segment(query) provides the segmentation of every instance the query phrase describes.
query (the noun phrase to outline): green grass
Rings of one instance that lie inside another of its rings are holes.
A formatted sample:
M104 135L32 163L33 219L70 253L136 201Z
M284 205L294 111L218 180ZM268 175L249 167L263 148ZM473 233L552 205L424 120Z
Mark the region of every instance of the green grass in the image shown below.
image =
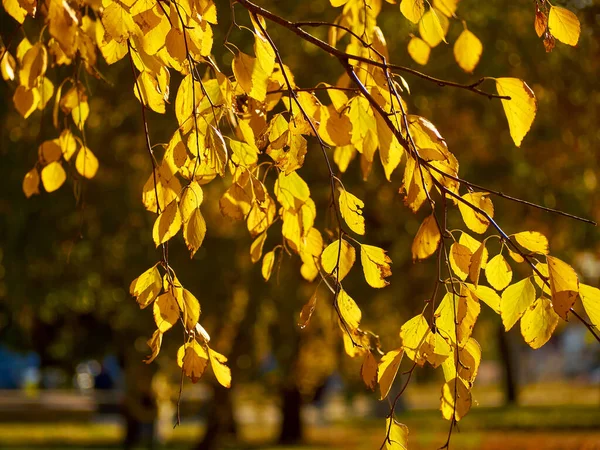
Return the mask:
M474 407L452 434L452 448L463 450L550 449L555 450L600 449L600 408L596 406L579 406L563 405L552 407L520 407L490 408ZM40 450L67 448L71 450L80 448L107 449L119 448L123 431L118 424L72 423L0 423L0 449L33 448ZM287 447L269 446L269 442L274 442L277 431L275 427L255 427L245 426L241 428L241 443L231 442L223 445L228 449L250 449L289 450L378 449L384 437L384 426L382 418L330 424L331 425L307 428L307 441L306 445ZM410 427L410 450L439 448L445 442L448 431L448 422L443 420L438 410L418 410L401 413L397 418ZM174 430L166 449L188 449L197 442L202 432L200 425L185 422L182 426ZM498 442L504 443L502 447L496 446Z

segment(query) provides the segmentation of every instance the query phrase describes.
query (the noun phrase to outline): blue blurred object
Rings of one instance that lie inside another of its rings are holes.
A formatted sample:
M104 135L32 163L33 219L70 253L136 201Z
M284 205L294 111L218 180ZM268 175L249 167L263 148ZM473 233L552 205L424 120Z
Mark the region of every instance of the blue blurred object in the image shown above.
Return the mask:
M25 353L20 353L14 352L3 346L0 346L0 389L18 389L39 384L41 378L40 371L40 356L33 352Z

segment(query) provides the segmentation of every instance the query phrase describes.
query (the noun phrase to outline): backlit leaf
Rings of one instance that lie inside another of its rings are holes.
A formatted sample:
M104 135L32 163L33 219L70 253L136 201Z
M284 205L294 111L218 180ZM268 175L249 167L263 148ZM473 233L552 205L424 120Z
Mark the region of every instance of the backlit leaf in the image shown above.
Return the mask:
M535 300L535 289L529 278L526 278L507 287L502 294L501 299L500 308L502 320L506 331L510 330L532 304Z
M151 348L152 353L143 361L149 365L159 354L162 342L163 333L157 329L153 334L151 338L147 341L147 345Z
M39 189L40 177L37 169L34 168L27 172L23 180L22 187L25 195L28 199L33 195L40 193Z
M351 332L359 327L362 316L361 310L353 299L342 289L340 289L336 301L336 307L341 319Z
M383 400L388 394L394 381L401 363L404 352L402 348L399 348L391 351L382 356L378 366L378 382L380 386L380 400Z
M447 420L454 420L459 421L467 414L471 407L472 401L471 393L465 384L464 381L459 378L454 378L454 379L444 384L442 388L441 405L441 410L443 417Z
M570 309L574 304L579 292L579 283L577 275L572 267L564 262L555 257L547 256L548 271L551 290L552 304L557 314L566 321L567 315Z
M270 251L264 255L262 265L261 271L263 278L267 281L269 280L272 272L275 260L275 255L274 251Z
M412 59L417 63L421 65L426 65L429 59L431 51L431 47L422 39L418 37L412 37L408 44L407 50Z
M62 166L59 162L56 161L49 164L43 168L41 172L41 176L42 182L44 187L47 192L52 192L57 190L62 186L66 179L66 173Z
M470 249L464 245L455 242L451 245L450 250L449 259L452 269L456 276L462 280L465 280L469 272L469 268L471 264L471 260L473 255Z
M386 418L386 431L385 450L408 450L408 437L409 431L407 426L398 422L392 418ZM387 433L389 429L389 436Z
M156 299L153 305L153 313L156 325L161 332L164 333L170 329L177 321L179 319L180 313L176 299L171 292L167 291Z
M503 99L501 100L508 122L511 136L516 146L520 147L523 139L530 129L535 117L537 109L537 101L531 88L522 80L515 78L496 78L496 85L498 94L502 96L509 96L511 100Z
M549 251L549 246L547 238L542 234L538 232L525 231L513 235L514 239L523 247L528 250L534 253L542 254L547 255Z
M364 206L364 202L352 194L343 189L340 189L339 202L340 212L346 223L351 230L360 235L365 235L365 222L362 209Z
M324 271L329 274L334 274L335 268L339 269L337 277L339 281L342 281L346 276L354 264L356 257L356 253L354 247L344 239L340 239L333 242L327 246L321 255L321 263Z
M512 269L502 254L498 254L489 261L488 262L485 270L486 278L491 286L498 291L501 291L509 285L512 279Z
M197 250L199 249L203 242L207 231L206 223L199 208L197 208L192 213L188 221L183 224L183 234L185 242L190 253L190 257L193 257Z
M365 355L361 368L361 377L366 386L371 390L374 390L377 383L378 366L374 356L369 350Z
M494 215L494 209L493 204L488 194L481 192L472 192L461 196L464 201L459 201L458 204L459 210L466 226L471 230L477 233L481 234L485 233L490 223L487 217L475 210L474 210L472 206L487 213L492 219Z
M417 24L423 15L425 11L424 0L401 0L400 6L400 10L405 17L413 23Z
M155 265L143 273L131 282L130 287L130 294L135 297L139 305L142 309L149 305L158 295L162 288L162 281L160 273Z
M208 361L208 355L206 351L198 342L194 340L180 348L178 354L183 351L183 355L181 358L181 366L184 374L191 379L194 384L201 378L206 368Z
M559 317L553 309L551 301L544 297L540 297L535 303L528 308L521 318L521 333L526 343L532 348L537 349L543 346L551 337L559 321Z
M472 73L479 62L483 49L481 42L472 32L465 28L454 44L454 57L459 66L467 73Z
M210 361L213 372L218 382L223 386L230 389L231 383L231 372L229 368L225 363L227 362L227 358L223 355L209 348L208 351Z
M579 20L575 14L567 9L551 5L548 20L548 27L551 34L560 41L568 45L575 46L578 42L580 34L580 24Z
M300 313L300 317L298 325L303 330L309 323L313 313L316 307L317 299L317 289L314 293L310 298L308 302L304 305Z
M428 336L431 332L429 325L423 315L421 314L407 321L401 328L400 333L400 338L402 342L402 347L406 355L412 360L421 366L426 362L426 354L423 348Z
M584 284L580 284L579 294L583 304L585 310L591 322L596 328L596 329L600 329L600 289Z
M432 255L436 250L439 244L441 236L434 216L433 214L425 218L418 231L413 241L412 248L412 252L413 260L424 259Z
M387 286L390 283L384 279L391 276L391 267L390 269L391 260L384 250L378 247L367 245L361 245L361 261L365 278L367 282L371 287L380 288Z
M161 213L157 218L154 224L153 231L153 237L156 247L166 242L178 233L182 225L182 220L178 205L177 200L173 200Z
M79 151L75 162L75 166L79 174L86 178L90 179L94 177L98 171L99 163L97 158L89 148L85 147L81 147Z
M430 8L421 18L419 22L419 32L423 40L431 47L435 47L443 41L446 42L445 37L449 26L449 22L446 16L442 15L438 15L434 9Z

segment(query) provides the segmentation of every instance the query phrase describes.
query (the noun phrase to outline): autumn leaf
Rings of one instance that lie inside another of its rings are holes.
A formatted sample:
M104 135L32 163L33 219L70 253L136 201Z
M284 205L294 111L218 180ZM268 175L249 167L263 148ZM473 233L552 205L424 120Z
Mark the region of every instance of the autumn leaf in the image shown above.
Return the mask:
M362 209L364 206L364 202L345 190L340 188L339 201L340 212L346 223L351 230L360 235L365 235L365 221Z
M391 351L383 355L378 365L377 380L380 387L380 400L386 398L394 381L401 363L404 352L402 348L399 348Z
M176 323L179 318L179 309L176 299L171 292L166 292L157 298L153 305L153 314L158 330L163 333L167 331Z
M39 194L40 192L39 190L40 176L37 169L34 168L27 172L23 180L22 187L25 195L28 199L33 195Z
M377 383L378 365L376 360L372 353L369 351L365 353L365 357L361 366L361 377L366 386L371 390L374 390Z
M55 161L44 167L41 172L41 179L45 190L50 193L55 191L62 186L66 179L66 173L63 168L60 162Z
M130 287L130 294L135 297L139 305L142 309L149 305L157 296L161 290L162 286L162 281L160 273L155 265L143 273L131 282Z
M549 251L549 246L547 238L542 234L538 232L525 231L513 235L514 239L523 247L531 252L540 254L547 255Z
M579 283L577 275L572 267L564 262L555 257L547 256L548 271L551 291L552 303L554 309L559 316L566 321L568 313L574 304L579 292Z
M359 327L362 316L362 312L354 300L341 288L336 299L336 309L341 319L351 332Z
M433 214L424 219L413 241L412 248L412 252L413 260L421 259L425 259L432 255L436 250L440 242L441 237L439 229L434 215Z
M542 347L551 337L559 321L559 317L553 309L551 301L544 297L539 297L525 312L521 318L521 333L526 343L535 350Z
M275 260L275 255L274 251L270 251L264 255L262 265L261 271L263 278L267 281L269 280L272 272Z
M459 378L454 378L443 385L442 389L441 404L440 408L443 416L446 420L454 420L459 421L467 414L471 407L472 403L472 396L464 381Z
M504 99L501 100L508 122L511 136L516 146L520 147L523 139L530 129L535 117L537 109L537 101L533 91L524 81L516 78L496 78L496 84L498 95L510 97L510 100Z
M212 370L217 380L223 387L230 388L231 386L231 372L229 368L225 363L227 362L227 358L223 355L209 348L208 349L208 353L211 365Z
M321 255L321 262L323 269L326 273L335 275L334 271L337 269L337 276L340 282L345 278L354 264L356 257L355 248L344 239L340 238L327 246Z
M470 30L464 29L454 44L454 56L456 61L461 69L468 73L472 73L479 62L483 49L481 42Z
M489 217L493 218L494 214L494 209L492 201L486 193L478 192L471 193L468 193L462 196L462 201L458 202L459 210L466 226L471 230L477 233L481 234L485 233L490 223L489 219L484 215L475 209L476 208L486 213Z
M390 265L392 261L383 249L373 246L361 244L361 261L365 278L367 282L371 287L380 288L387 286L390 283L384 279L392 275Z
M166 242L178 233L181 228L182 220L177 201L173 200L163 211L157 218L154 224L153 231L153 237L156 247Z
M445 36L449 27L449 22L445 15L438 15L434 9L430 8L427 12L424 13L419 22L419 32L423 40L432 48L438 46L442 41L446 43Z
M424 0L401 0L400 6L400 10L403 15L409 20L414 23L417 24L425 12Z
M551 34L560 41L568 45L575 46L578 42L580 34L580 23L576 15L567 9L551 5L548 20L548 27Z
M535 289L528 277L507 287L502 294L500 306L501 317L506 331L509 331L512 327L532 304L535 300Z
M509 285L512 279L513 273L510 266L504 257L500 253L488 261L485 271L486 277L491 286L498 291L501 291Z
M407 50L412 59L416 62L421 65L426 65L429 59L431 51L429 44L422 39L417 37L412 37L408 44Z
M600 289L588 285L582 284L579 285L579 294L583 304L583 306L592 324L598 329L600 329Z
M407 426L398 422L392 418L386 418L386 429L385 450L408 450L408 436L409 432Z
M400 338L402 342L402 348L407 356L416 363L421 366L426 362L426 353L423 346L426 342L427 337L431 332L429 325L423 315L421 314L409 320L401 327L400 334Z

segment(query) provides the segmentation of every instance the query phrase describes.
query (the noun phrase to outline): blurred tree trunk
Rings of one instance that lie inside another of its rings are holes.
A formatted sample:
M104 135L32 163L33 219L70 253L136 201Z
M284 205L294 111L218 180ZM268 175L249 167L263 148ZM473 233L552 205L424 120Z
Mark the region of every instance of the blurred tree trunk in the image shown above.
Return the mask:
M301 392L298 388L296 383L290 383L282 388L281 393L281 401L282 423L280 432L279 443L287 445L292 444L296 444L302 441L303 437L303 426L301 414L302 400Z
M497 330L499 346L499 351L501 359L503 371L503 382L505 405L513 405L517 404L518 398L517 367L513 347L511 344L511 336L507 333L506 333L502 324L500 324Z
M214 395L207 413L208 420L206 426L206 431L202 439L196 447L197 450L210 450L222 448L221 441L223 437L227 436L237 438L238 432L237 424L235 420L231 390L215 384L214 389Z

